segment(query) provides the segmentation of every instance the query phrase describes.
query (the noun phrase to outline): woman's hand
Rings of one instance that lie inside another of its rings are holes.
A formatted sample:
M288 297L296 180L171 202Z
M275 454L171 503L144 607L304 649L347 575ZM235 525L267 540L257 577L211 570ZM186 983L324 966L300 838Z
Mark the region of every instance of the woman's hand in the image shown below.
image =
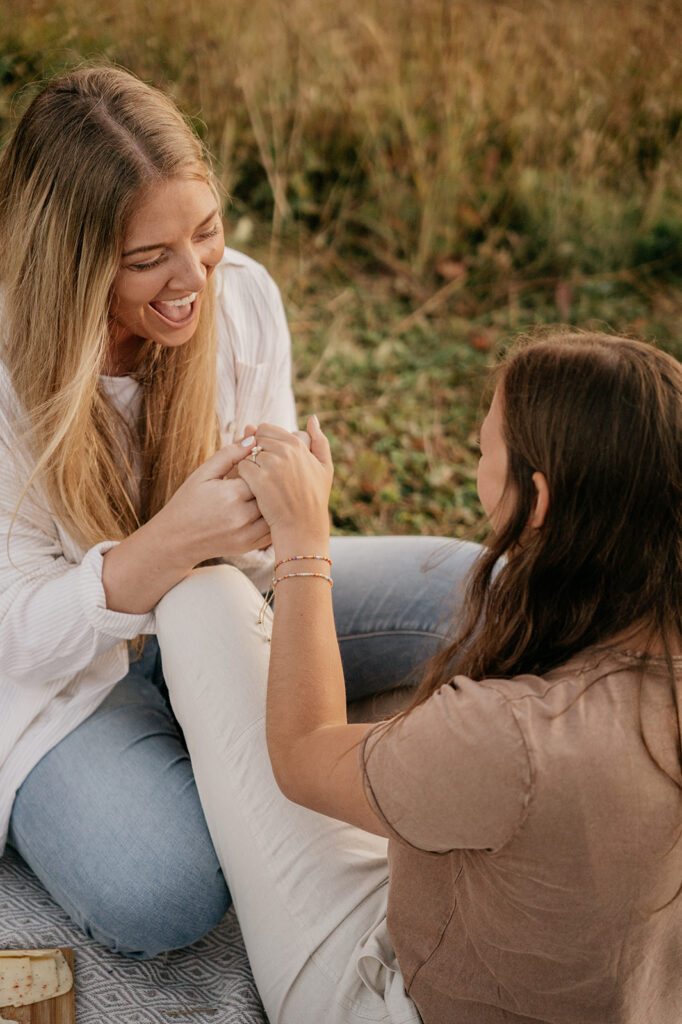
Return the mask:
M241 479L224 479L248 454L248 448L232 444L221 449L194 471L178 489L158 515L159 523L167 535L175 538L180 557L191 567L208 558L241 554L270 545L270 532L248 485Z
M277 555L281 556L284 548L294 547L299 543L315 543L327 547L329 534L328 502L333 476L333 466L328 440L321 430L317 417L311 417L307 424L310 441L310 452L299 437L281 428L263 423L255 432L255 444L262 449L255 457L240 461L238 471L241 479L248 484L269 527Z
M141 614L150 611L165 593L187 575L195 565L209 558L239 554L270 545L270 532L246 483L242 479L225 480L229 471L248 455L249 449L239 445L230 445L220 450L190 475L159 513L119 544L107 551L103 558L102 579L108 609L122 612Z

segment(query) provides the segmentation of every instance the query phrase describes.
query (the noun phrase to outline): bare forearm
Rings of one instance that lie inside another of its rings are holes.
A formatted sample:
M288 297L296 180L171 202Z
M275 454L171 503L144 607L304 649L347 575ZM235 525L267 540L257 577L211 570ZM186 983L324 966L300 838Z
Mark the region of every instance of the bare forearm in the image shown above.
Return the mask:
M108 608L115 611L137 614L149 612L167 592L188 574L192 567L176 548L167 535L158 517L154 517L122 542L108 551L103 558L102 580Z
M334 624L331 589L325 580L316 578L294 578L282 581L278 586L271 649L267 705L267 724L268 742L274 769L276 773L300 739L323 726L346 723L346 700L343 673ZM326 569L325 563L292 562L289 571L314 571L321 566ZM281 577L288 566L283 566L277 574Z
M357 752L371 725L347 722L345 686L334 621L331 594L328 580L308 576L283 579L288 573L324 571L330 563L308 557L329 555L328 499L333 469L329 445L315 416L309 419L310 451L280 428L263 425L255 431L261 454L257 462L242 461L239 474L247 481L270 527L276 562L306 555L302 560L288 561L276 568L277 588L268 688L266 726L269 754L278 786L291 801L384 836L384 827L368 803Z
M330 588L324 580L304 578L287 581L279 585L273 633L266 722L269 754L275 777L282 792L292 801L380 835L386 835L385 829L367 802L357 758L357 749L371 725L347 723L345 685L334 625Z

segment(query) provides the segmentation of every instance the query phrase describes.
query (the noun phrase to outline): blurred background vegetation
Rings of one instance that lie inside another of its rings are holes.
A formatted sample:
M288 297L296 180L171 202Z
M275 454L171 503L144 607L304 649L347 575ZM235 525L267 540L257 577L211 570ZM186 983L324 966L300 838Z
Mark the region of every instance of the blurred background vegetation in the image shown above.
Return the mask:
M333 521L340 531L480 533L480 513L475 495L476 431L484 373L512 337L537 325L561 322L636 334L682 354L682 2L669 0L231 0L4 0L0 33L0 131L8 132L42 80L86 60L112 60L171 93L215 156L216 170L229 197L225 209L227 242L265 262L282 289L295 345L295 386L301 415L316 410L332 440L338 473L332 498Z

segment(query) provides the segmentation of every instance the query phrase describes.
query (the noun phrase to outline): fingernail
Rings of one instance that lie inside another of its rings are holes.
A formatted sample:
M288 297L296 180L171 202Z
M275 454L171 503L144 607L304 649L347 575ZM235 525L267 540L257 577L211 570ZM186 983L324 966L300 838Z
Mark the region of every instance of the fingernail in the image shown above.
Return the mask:
M316 414L313 414L312 419L316 428L320 430L320 425L319 420Z
M251 435L243 439L240 443L242 446L248 448L253 446L255 442L255 435Z

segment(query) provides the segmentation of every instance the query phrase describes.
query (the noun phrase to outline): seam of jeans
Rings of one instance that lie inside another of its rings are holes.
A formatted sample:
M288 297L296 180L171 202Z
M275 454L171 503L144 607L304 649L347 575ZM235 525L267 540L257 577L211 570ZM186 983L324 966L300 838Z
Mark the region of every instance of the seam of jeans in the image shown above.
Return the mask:
M337 636L338 641L380 637L385 636L415 636L432 637L441 640L447 639L449 635L427 629L389 629L369 632L351 633Z

